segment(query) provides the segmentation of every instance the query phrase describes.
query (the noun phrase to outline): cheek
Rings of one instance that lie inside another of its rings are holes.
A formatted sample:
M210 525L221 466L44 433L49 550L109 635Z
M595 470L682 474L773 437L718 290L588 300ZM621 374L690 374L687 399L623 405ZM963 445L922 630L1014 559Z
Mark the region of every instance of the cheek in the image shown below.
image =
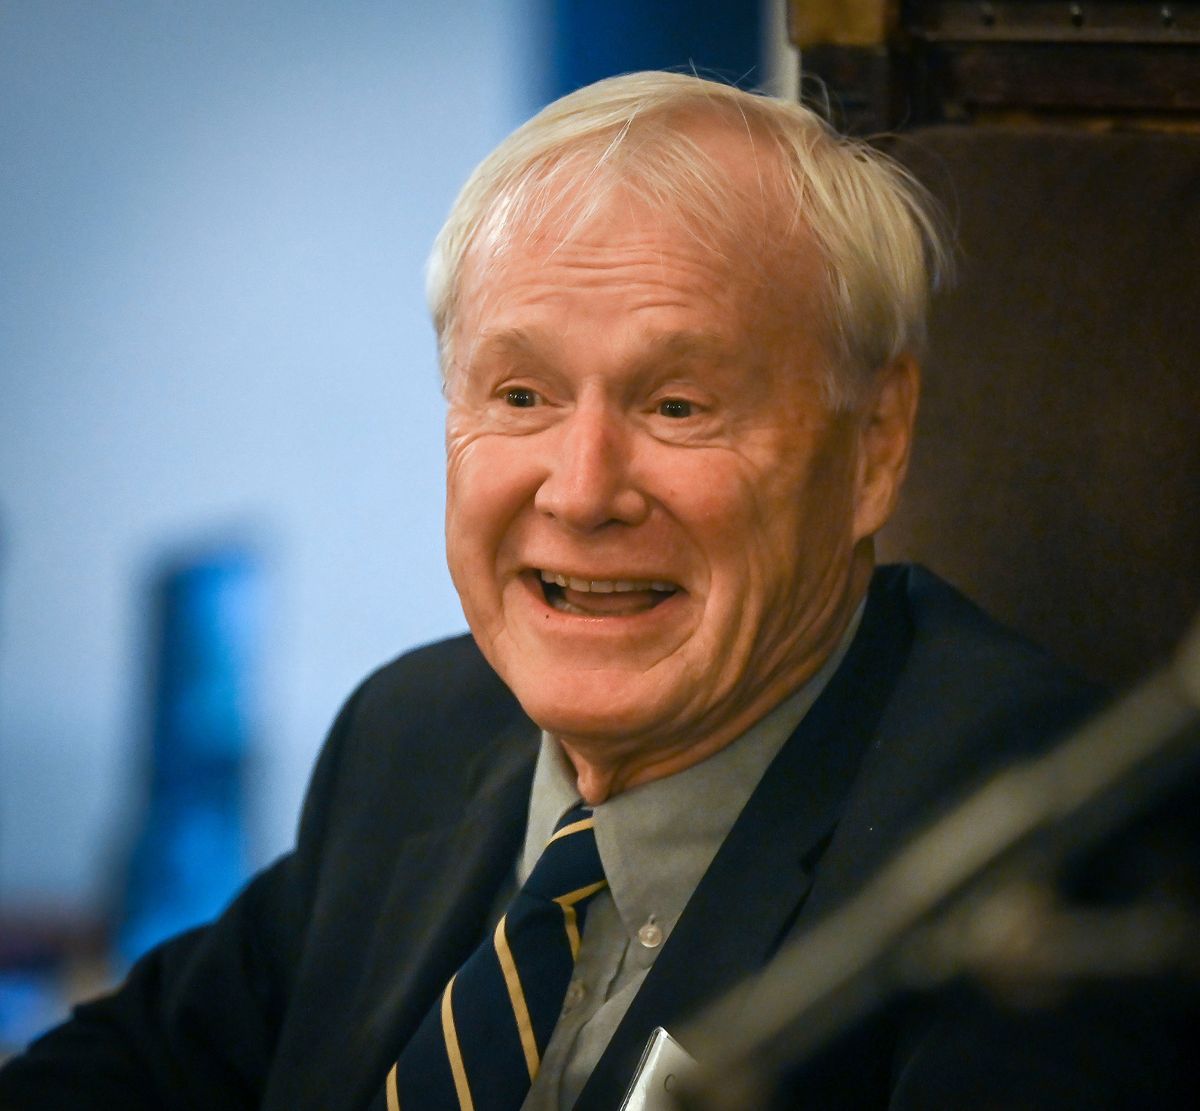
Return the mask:
M446 531L447 553L452 574L461 593L471 579L460 581L459 569L478 560L491 528L488 518L488 508L495 505L495 491L489 489L489 475L494 475L487 465L487 445L485 440L462 429L451 418L447 423L446 450Z
M767 581L789 548L783 541L784 528L781 518L787 516L771 477L746 466L745 460L737 460L733 465L708 467L687 484L679 484L670 503L696 550L707 579L703 586L708 617L720 624L744 615L748 605L756 608L766 600L762 597Z
M777 460L774 466L739 471L722 479L712 473L701 494L692 500L693 519L706 549L711 577L709 599L723 611L733 608L746 618L753 612L766 621L771 613L791 612L797 597L822 580L829 565L845 558L850 545L849 524L850 484L845 459L818 458Z
M531 501L537 479L512 438L462 431L451 419L447 429L447 478L446 523L447 550L452 573L458 579L458 570L471 565L479 574L481 562L492 565L516 518ZM476 585L469 576L465 581L466 586Z

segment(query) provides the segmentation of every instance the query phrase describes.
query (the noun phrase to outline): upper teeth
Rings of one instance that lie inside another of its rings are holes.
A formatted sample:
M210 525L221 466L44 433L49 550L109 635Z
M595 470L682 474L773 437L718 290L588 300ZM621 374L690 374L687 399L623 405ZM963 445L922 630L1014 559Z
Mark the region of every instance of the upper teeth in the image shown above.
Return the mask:
M665 592L671 592L678 588L670 582L641 580L589 580L567 576L558 573L542 570L540 576L542 581L581 592L592 592L603 593L644 591L651 590Z

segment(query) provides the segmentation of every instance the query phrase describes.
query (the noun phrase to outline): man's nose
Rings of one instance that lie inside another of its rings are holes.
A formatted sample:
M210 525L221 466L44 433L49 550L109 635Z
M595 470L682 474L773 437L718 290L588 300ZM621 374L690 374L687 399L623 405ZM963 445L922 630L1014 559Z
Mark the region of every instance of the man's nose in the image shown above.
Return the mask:
M621 414L604 405L589 405L580 407L561 423L548 445L547 473L535 496L535 508L573 530L591 531L611 523L636 524L645 518L648 507L647 499L635 480L632 463L633 431Z

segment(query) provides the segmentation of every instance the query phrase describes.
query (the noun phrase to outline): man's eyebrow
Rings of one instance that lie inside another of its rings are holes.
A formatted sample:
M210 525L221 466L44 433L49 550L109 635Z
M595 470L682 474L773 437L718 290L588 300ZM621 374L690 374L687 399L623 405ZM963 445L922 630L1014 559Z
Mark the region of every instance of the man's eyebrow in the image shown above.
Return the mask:
M527 360L542 360L541 350L545 347L543 343L539 343L536 337L524 329L507 329L485 333L472 345L472 355L476 357L480 355L503 357L517 357Z
M732 354L733 346L728 338L715 332L699 331L675 331L653 337L639 354L636 361L640 364L666 361L679 363L694 362L714 362L726 360Z

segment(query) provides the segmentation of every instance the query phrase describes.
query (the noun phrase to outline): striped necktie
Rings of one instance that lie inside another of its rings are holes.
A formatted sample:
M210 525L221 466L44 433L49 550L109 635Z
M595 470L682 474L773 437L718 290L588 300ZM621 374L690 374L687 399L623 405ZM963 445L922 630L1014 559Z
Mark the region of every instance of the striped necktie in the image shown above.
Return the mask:
M523 1102L560 1013L576 960L587 902L607 884L596 844L592 811L578 806L562 818L526 881L495 928L449 982L388 1074L385 1089L387 1111L517 1111Z

